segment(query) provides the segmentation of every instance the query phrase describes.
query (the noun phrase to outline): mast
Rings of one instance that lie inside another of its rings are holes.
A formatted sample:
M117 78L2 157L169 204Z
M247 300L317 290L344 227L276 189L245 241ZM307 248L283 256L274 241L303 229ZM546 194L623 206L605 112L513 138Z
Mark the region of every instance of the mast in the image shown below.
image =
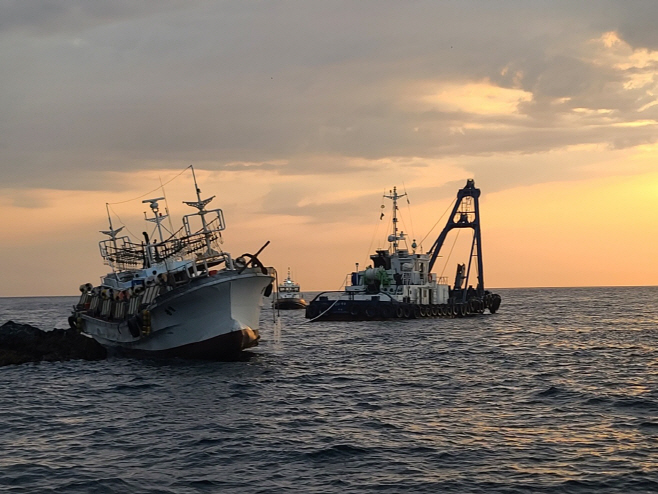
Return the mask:
M117 248L116 239L116 235L124 228L123 226L114 231L109 210L109 203L106 203L106 209L108 217L109 229L108 231L100 231L100 233L110 236L111 240L116 253Z
M114 250L114 256L117 256L118 249L116 241L116 237L119 232L124 229L124 225L114 231L109 210L109 203L106 203L106 209L108 217L109 229L108 231L100 231L100 233L104 234L109 236L112 242ZM109 262L110 266L113 271L115 270L114 266L114 262Z
M209 211L205 210L205 206L213 200L215 196L213 196L204 200L201 199L201 192L198 186L193 166L190 165L193 177L194 184L197 198L196 202L182 201L186 204L199 210L197 214L201 217L202 227L206 245L206 256L212 256L218 254L211 248L211 232L209 229L205 216Z
M146 217L146 213L144 213L147 221L156 223L159 235L159 241L164 243L164 238L162 234L162 230L161 221L167 217L159 213L159 206L158 201L166 199L163 196L158 198L150 199L143 200L142 203L150 203L150 207L154 215L154 218L150 218Z
M398 194L395 185L392 192L388 195L385 194L384 197L393 200L393 214L392 218L393 226L393 231L392 235L389 235L388 240L393 243L394 252L398 252L398 241L402 239L403 235L398 237L398 231L397 224L398 220L397 215L398 208L397 204L397 200L407 195L407 193L400 195Z

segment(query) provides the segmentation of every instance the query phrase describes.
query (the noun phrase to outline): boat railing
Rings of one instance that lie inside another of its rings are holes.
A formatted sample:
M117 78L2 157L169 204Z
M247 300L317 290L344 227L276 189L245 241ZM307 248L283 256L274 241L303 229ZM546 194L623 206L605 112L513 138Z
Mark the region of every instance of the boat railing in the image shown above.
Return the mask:
M106 264L115 269L124 270L140 267L144 265L144 248L143 244L137 244L131 241L129 237L125 236L114 239L109 239L99 242L100 253Z
M214 210L204 210L203 214L205 221L205 232L219 233L225 229L225 225L222 209L216 209ZM183 225L187 235L194 235L192 232L193 228L191 223L191 219L201 216L199 213L194 213L183 217ZM194 233L204 233L204 227Z
M219 229L215 228L207 232L199 231L189 235L180 235L184 228L180 230L164 241L152 243L148 245L149 252L152 263L160 263L172 258L192 258L197 259L201 258L224 257L218 242L220 236ZM109 239L99 242L100 253L106 264L118 271L122 271L145 267L145 244L132 242L129 237L125 236L114 239ZM209 244L215 249L208 253Z
M222 216L218 216L213 220L207 223L206 230L202 229L193 233L189 233L189 222L168 239L160 244L155 244L156 249L155 258L155 262L161 262L176 256L188 258L202 259L207 259L215 257L225 257L220 246L221 231L224 227ZM185 235L180 235L183 231Z
M191 235L187 235L180 237L173 237L163 242L154 244L152 246L153 259L155 263L162 262L168 259L179 257L183 258L190 257L207 249L207 238L212 242L218 239L218 235L201 233L198 232Z

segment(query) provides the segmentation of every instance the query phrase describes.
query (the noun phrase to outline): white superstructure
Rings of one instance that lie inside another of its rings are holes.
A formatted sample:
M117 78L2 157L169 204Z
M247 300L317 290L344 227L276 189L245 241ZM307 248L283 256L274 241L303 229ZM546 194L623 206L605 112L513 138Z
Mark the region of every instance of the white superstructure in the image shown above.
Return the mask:
M295 309L302 309L306 307L306 303L301 292L300 285L291 278L290 268L288 268L287 276L285 280L277 285L277 290L274 303L275 308L284 310Z

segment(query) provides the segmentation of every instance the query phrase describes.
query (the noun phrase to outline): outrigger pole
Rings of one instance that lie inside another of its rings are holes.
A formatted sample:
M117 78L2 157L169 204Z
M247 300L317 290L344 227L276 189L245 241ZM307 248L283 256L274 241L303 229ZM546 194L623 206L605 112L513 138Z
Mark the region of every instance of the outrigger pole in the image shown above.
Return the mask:
M446 225L428 253L430 255L429 268L429 272L431 272L446 238L448 233L455 228L471 228L473 231L473 242L471 248L471 259L472 259L474 247L477 249L477 261L478 277L477 292L478 296L484 296L484 290L483 268L480 225L479 206L479 202L480 190L475 187L473 179L468 179L465 187L459 190L457 194L457 199ZM474 211L459 210L463 201L468 198L472 198ZM469 213L474 215L473 219L469 221ZM469 262L469 272L470 270L470 260ZM454 218L458 218L456 222Z

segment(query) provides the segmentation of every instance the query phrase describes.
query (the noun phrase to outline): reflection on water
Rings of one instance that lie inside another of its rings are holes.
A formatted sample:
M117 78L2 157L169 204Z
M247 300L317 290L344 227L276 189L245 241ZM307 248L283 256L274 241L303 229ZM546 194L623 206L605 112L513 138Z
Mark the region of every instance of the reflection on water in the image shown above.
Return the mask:
M276 323L269 307L262 312L261 343L237 362L113 359L100 362L64 362L3 368L0 449L12 453L0 456L0 486L19 492L57 491L64 492L288 492L650 492L658 490L658 376L655 343L658 289L652 288L545 289L499 290L504 301L497 315L476 318L343 323L306 321L303 311L282 311ZM57 299L0 299L2 316L28 314L41 327L57 326L56 320L68 314Z

